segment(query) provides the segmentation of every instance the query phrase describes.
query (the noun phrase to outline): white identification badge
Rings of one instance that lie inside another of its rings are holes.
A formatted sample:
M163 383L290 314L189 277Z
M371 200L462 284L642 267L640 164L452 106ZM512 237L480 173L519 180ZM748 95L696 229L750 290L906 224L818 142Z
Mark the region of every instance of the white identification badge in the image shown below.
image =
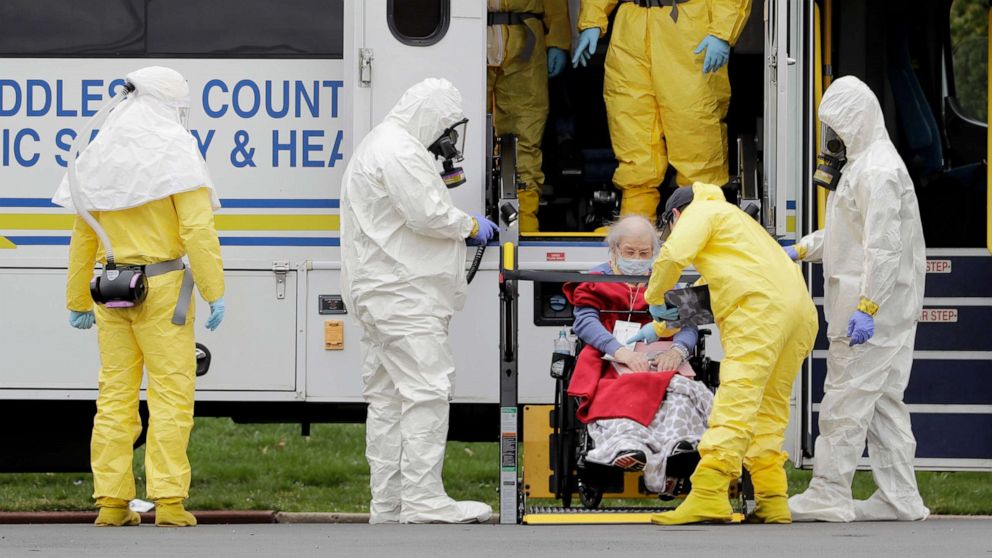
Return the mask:
M634 322L619 320L614 324L613 335L621 344L627 345L627 340L637 334L640 330L642 326L641 324Z

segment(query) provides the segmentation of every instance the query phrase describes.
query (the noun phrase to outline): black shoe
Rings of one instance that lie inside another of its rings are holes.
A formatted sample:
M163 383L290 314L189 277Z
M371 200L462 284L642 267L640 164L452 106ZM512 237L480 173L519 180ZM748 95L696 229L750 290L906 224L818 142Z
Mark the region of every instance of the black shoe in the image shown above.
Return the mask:
M644 452L637 450L620 451L610 465L628 471L643 471L646 464L646 457Z

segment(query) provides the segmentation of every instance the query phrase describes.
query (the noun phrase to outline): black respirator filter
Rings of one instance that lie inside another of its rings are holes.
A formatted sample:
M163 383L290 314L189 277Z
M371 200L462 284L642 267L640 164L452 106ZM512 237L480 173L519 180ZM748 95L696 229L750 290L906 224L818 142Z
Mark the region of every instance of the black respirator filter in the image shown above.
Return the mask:
M103 305L109 308L124 308L136 306L146 298L148 289L147 275L139 268L130 268L120 269L108 266L101 274L91 280L90 287L90 293L95 303Z

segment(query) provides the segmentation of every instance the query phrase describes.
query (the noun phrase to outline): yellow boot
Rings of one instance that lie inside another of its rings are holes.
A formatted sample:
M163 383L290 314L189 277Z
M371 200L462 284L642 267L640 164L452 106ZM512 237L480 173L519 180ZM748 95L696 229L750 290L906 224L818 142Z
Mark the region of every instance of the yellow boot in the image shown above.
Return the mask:
M756 509L744 519L746 523L784 524L792 523L791 514L788 505L788 484L786 472L780 462L766 466L752 465L753 471L749 469L755 491Z
M155 518L157 526L166 527L187 527L196 526L197 522L194 516L185 510L182 498L166 498L156 500L156 514Z
M676 525L707 522L716 523L731 523L735 521L733 510L730 504L728 492L731 478L719 471L705 466L701 463L691 478L692 486L690 493L684 501L673 511L657 514L651 517L652 523L663 525Z
M660 202L660 193L657 187L649 187L645 188L633 188L623 190L622 194L620 212L620 217L624 217L628 215L639 215L643 216L653 223L657 222L657 209Z
M540 192L537 190L527 190L521 189L517 191L518 199L519 231L523 233L535 232L539 232L539 224L537 215L540 201Z
M126 526L135 526L140 525L141 519L139 514L129 509L127 501L122 499L104 497L98 498L96 503L99 508L98 516L94 524L100 527L115 526L113 527Z

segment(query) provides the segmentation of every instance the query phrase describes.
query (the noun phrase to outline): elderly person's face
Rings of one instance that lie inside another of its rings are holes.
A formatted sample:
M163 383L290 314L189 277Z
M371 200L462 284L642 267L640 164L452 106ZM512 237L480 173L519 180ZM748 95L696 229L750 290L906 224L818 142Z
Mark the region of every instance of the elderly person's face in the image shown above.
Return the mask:
M653 238L648 234L640 234L630 234L621 238L613 252L614 263L621 274L626 275L649 275L654 252Z
M650 259L653 255L653 242L651 237L646 235L629 235L621 239L617 250L619 258L634 260L645 260Z

